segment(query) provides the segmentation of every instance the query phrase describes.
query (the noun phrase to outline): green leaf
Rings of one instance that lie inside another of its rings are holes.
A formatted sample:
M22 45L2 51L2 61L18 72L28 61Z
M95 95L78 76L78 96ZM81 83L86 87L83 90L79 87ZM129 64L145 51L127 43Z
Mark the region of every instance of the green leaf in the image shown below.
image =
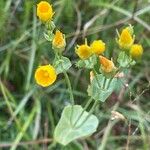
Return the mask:
M54 34L53 33L49 33L49 34L44 33L44 36L47 41L52 41L54 37Z
M59 60L58 58L55 62L54 60L54 66L56 70L57 74L61 73L65 70L66 71L72 66L71 61L66 57L61 56Z
M120 52L117 60L118 64L119 62L120 67L126 68L124 67L129 67L129 63L130 64L132 60L131 57L129 57L124 51Z
M83 110L83 108L79 105L75 105L72 107L73 106L66 106L63 111L60 119L58 124L57 125L55 129L54 135L54 139L59 143L63 145L66 145L72 141L76 139L81 138L87 136L89 136L96 131L98 124L98 120L96 116L94 115L90 115L88 119L82 124L83 120L89 115L89 113L85 111L79 120L78 117L80 116ZM78 118L78 122L75 126L71 125L73 124L75 123ZM70 118L72 113L72 117L71 119L72 121L72 124L70 122ZM72 108L73 108L73 112L72 112Z
M118 81L117 82L117 78L109 79L105 79L105 77L101 74L99 75L98 75L95 77L94 78L92 81L91 85L88 87L87 91L89 96L91 96L94 100L98 100L104 102L112 93L117 85ZM104 84L105 81L105 87L103 86Z
M94 66L97 62L97 58L96 55L93 55L87 59L83 60L79 60L76 64L77 67L81 68L85 68L90 69L94 68Z

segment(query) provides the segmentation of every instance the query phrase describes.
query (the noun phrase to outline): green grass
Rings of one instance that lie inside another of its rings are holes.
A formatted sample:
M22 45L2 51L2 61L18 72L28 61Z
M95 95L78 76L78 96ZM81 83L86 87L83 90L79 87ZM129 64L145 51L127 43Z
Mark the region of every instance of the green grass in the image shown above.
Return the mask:
M53 132L64 106L69 103L69 95L63 75L59 75L56 83L48 88L42 88L36 85L34 79L34 71L38 65L43 64L51 63L54 57L50 44L44 39L43 32L43 26L36 17L36 4L40 1L28 0L23 1L19 0L1 0L0 3L0 150L7 149L15 150L35 149L72 150L108 150L112 149L121 150L149 150L150 146L150 90L149 86L150 82L150 22L150 8L148 0L112 0L55 0L51 1L55 11L54 21L62 31L66 34L67 42L67 48L63 55L68 57L74 62L78 59L74 51L75 45L83 42L86 36L89 42L95 39L100 38L106 42L107 46L106 54L110 59L112 56L116 57L118 47L115 41L116 29L120 29L129 24L133 24L136 37L136 41L142 44L144 48L144 54L142 60L137 63L128 73L127 80L129 87L121 89L112 94L106 102L101 104L94 112L99 119L99 126L97 132L93 135L85 139L81 139L70 144L65 148L53 142ZM80 104L84 106L88 98L86 90L89 82L89 72L85 70L77 69L74 64L68 73L73 86L73 90L76 104ZM127 119L127 123L120 121L110 121L111 110L115 109L123 114ZM17 143L19 145L16 149Z

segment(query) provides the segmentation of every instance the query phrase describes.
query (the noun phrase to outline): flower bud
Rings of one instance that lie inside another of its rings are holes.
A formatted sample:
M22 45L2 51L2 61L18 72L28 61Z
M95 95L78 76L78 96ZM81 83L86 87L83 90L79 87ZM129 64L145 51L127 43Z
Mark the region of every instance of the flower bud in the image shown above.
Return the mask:
M114 63L110 60L102 56L99 56L100 64L101 64L101 68L104 73L109 73L113 72L116 68L114 65Z
M58 30L57 30L54 36L52 43L53 48L55 49L64 50L64 49L66 45L65 36L62 34L64 33L62 33Z
M130 32L129 27L128 27L124 29L123 29L119 38L118 43L120 47L120 48L125 49L130 49L130 48L132 45L134 41L134 37L132 37L131 30Z
M90 57L92 54L90 47L86 44L81 44L83 45L78 45L75 50L76 54L82 59L86 59Z
M105 43L101 40L97 40L93 41L93 42L90 46L92 52L98 55L103 53L105 50Z
M131 47L130 52L130 54L133 59L137 59L141 57L143 53L143 49L142 45L137 44L133 44Z

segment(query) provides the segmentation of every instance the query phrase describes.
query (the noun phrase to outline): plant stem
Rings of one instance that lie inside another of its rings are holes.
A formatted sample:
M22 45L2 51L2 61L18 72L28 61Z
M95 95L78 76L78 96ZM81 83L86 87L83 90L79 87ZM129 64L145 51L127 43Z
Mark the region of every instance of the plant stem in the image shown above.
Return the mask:
M91 97L86 104L81 113L78 117L74 124L73 123L74 128L75 126L82 116L85 110L88 108L92 101L92 97Z
M85 119L84 119L80 125L75 128L79 128L87 121L94 111L99 101L97 100L96 99L92 107L89 112L89 113Z
M107 81L106 77L104 77L103 88L104 89L105 89L106 81Z
M114 78L110 78L106 89L108 89L113 79Z
M72 89L70 79L69 81L68 73L67 75L66 71L63 71L65 77L68 87L70 95L71 104L74 105L74 98Z
M93 72L95 76L97 83L99 87L100 89L101 87L101 86L98 80L97 73L95 69L96 68L93 68Z
M65 79L67 83L68 89L69 89L70 97L72 108L71 107L70 121L72 127L72 120L71 119L73 115L73 111L74 99L73 92L70 80L66 71L63 69L63 73L65 77ZM61 56L59 56L59 55L56 51L55 53L55 57L59 60ZM63 67L63 65L61 64L62 69Z
M67 82L67 85L69 90L70 96L71 104L74 105L74 101L73 90L72 89L70 80L66 71L63 69L63 74L64 74L66 82ZM58 53L55 53L56 58L59 60L61 56L58 55ZM63 66L61 63L62 69L63 67Z

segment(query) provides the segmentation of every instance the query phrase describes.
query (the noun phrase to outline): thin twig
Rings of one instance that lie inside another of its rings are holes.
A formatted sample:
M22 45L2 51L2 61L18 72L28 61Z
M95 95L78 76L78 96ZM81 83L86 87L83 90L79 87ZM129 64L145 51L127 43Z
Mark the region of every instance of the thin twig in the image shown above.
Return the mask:
M38 140L28 141L20 142L16 145L18 146L29 145L33 145L40 144L47 143L47 144L53 141L53 139L42 139ZM15 143L11 143L5 142L7 143L0 143L0 148L10 147Z
M128 126L128 136L127 141L126 150L129 150L129 145L131 132L131 121L130 119Z

